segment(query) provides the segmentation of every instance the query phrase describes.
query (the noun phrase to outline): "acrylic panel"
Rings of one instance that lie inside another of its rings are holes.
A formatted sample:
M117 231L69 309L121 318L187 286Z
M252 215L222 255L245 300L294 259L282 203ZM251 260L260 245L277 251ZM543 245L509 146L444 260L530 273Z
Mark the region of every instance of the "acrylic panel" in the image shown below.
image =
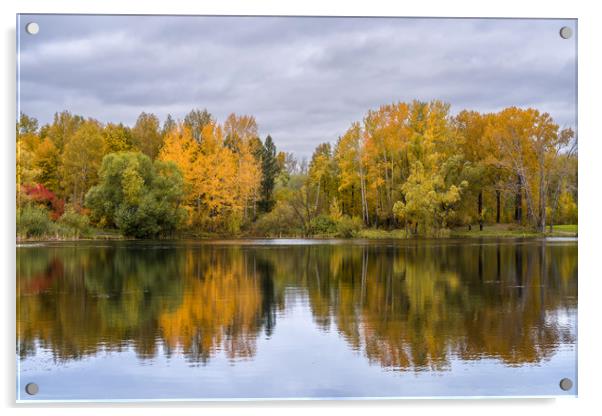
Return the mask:
M24 14L17 16L17 114L16 127L17 401L221 400L446 397L536 397L577 395L577 20L544 19L356 17L56 15Z

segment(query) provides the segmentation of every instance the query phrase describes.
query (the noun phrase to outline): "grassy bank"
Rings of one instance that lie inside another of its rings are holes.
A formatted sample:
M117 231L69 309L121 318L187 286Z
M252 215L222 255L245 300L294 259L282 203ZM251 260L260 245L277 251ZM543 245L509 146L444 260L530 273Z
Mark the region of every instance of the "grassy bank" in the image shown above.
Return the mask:
M478 226L474 227L469 231L464 227L460 229L447 230L438 237L429 238L529 238L552 237L578 237L578 225L562 225L554 226L551 233L548 228L544 234L528 228L518 227L512 224L485 225L483 231L479 231ZM48 234L32 237L17 236L17 242L34 241L66 241L89 240L122 240L129 239L115 230L97 229L91 228L85 233L76 237L72 234L61 235L60 233ZM304 237L300 235L285 235L269 237L248 234L228 235L213 233L194 234L182 233L173 239L192 240L227 239L279 238L313 238L317 239L340 238L345 238L335 234L318 234L308 237ZM367 239L407 239L412 237L407 235L403 229L388 230L368 228L359 230L352 236L347 238Z
M94 240L123 240L128 239L115 230L91 229L82 234L66 233L61 233L60 231L56 231L53 233L48 233L40 235L30 236L17 235L16 240L18 242L33 242L56 241L71 241Z
M478 238L482 237L503 238L522 238L545 237L577 237L578 233L578 225L560 225L554 226L551 233L548 226L544 234L530 228L522 227L518 227L513 224L496 224L494 225L486 225L481 232L477 226L473 226L471 231L464 227L460 229L451 230L450 237L461 238Z

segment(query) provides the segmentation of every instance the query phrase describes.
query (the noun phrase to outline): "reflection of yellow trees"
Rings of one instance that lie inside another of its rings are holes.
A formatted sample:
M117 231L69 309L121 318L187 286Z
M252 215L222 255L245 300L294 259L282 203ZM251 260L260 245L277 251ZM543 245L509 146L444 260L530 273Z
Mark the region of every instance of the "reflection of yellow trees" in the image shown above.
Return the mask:
M575 246L526 244L459 245L440 243L433 245L410 242L397 247L359 246L303 248L306 267L302 268L292 257L279 260L278 276L294 275L293 269L307 287L315 321L324 329L328 329L334 319L337 329L352 347L363 352L370 361L391 369L443 369L448 367L451 358L476 359L487 357L499 359L508 365L539 362L553 354L560 343L574 341L574 333L548 317L561 310L576 307L577 254Z
M198 275L193 274L198 268L189 252L189 266L182 278L186 287L180 306L172 311L165 311L159 317L159 324L165 341L169 348L181 347L186 355L195 355L205 361L222 348L230 359L252 357L255 353L255 338L260 329L262 297L258 277L247 270L246 256L218 256L212 259L210 268L206 268Z
M266 247L227 245L178 245L159 248L142 244L127 246L30 248L18 251L17 268L19 289L17 333L22 357L36 353L37 344L52 351L56 359L75 359L104 349L119 350L132 345L140 357L153 357L161 344L167 354L179 350L192 362L205 362L222 350L230 360L254 357L257 336L263 329L269 337L275 325L276 310L286 311L285 288L305 289L315 323L322 331L337 331L355 351L360 351L369 361L391 369L416 371L448 368L452 359L475 360L485 357L497 359L509 366L540 362L553 355L560 344L574 342L574 330L560 323L558 315L574 312L577 300L577 245L526 243L478 244L410 241L393 244L284 246Z
M158 346L163 342L168 352L179 346L190 359L205 361L218 350L224 349L230 359L254 355L256 334L265 326L268 333L274 324L271 302L262 298L262 293L270 293L270 284L262 274L263 266L235 247L226 249L208 246L196 251L193 247L177 249L147 249L143 246L113 248L112 247L28 249L19 252L17 270L19 286L17 325L17 334L22 357L34 353L37 344L52 351L57 359L73 359L96 353L99 349L120 350L131 344L141 358L155 356Z

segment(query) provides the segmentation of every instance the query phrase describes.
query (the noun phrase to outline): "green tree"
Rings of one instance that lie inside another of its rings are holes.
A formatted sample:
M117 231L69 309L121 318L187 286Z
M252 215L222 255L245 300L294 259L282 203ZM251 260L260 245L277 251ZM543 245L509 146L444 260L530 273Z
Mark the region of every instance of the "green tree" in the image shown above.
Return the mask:
M259 207L262 212L269 212L273 207L275 202L273 193L274 191L275 179L279 172L278 165L278 161L276 157L276 147L270 135L268 135L265 140L262 153L262 162L261 167L262 171L261 190L261 198L259 202Z
M116 226L124 235L140 238L150 238L171 235L183 221L186 212L179 206L184 194L182 176L175 164L169 162L153 161L147 156L138 152L111 153L104 157L99 173L100 179L99 185L92 187L86 196L86 206L91 209L93 218L99 225Z

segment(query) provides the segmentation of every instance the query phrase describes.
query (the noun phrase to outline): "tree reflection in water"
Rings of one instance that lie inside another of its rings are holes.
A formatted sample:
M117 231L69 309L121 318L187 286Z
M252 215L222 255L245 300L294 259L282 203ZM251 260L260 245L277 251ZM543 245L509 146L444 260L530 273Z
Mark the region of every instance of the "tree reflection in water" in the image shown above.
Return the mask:
M538 363L554 354L560 344L574 344L575 330L563 323L562 315L577 310L577 243L442 241L411 241L394 243L291 245L148 243L108 243L101 247L91 244L55 244L44 247L24 247L17 250L18 305L17 312L18 350L22 359L36 354L37 347L49 350L57 361L77 359L103 351L119 351L132 347L141 359L155 357L159 348L167 354L181 353L193 364L204 364L222 350L231 361L254 359L258 335L270 336L276 328L278 316L287 317L287 287L305 290L315 325L324 331L337 331L351 347L371 361L389 369L418 371L449 368L450 359L477 360L483 357L495 358L510 366Z

